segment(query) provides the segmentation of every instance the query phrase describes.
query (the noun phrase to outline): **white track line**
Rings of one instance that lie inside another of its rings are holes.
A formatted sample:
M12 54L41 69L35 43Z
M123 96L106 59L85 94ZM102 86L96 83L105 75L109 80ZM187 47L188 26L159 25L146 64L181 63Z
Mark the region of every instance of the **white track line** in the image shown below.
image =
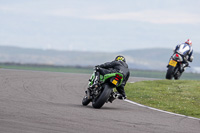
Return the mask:
M123 100L125 101L132 104L142 107L146 108L157 111L169 114L179 116L188 118L196 120L199 120L200 122L200 119L198 118L188 116L174 113L162 110L154 108L147 106L134 102L127 99Z

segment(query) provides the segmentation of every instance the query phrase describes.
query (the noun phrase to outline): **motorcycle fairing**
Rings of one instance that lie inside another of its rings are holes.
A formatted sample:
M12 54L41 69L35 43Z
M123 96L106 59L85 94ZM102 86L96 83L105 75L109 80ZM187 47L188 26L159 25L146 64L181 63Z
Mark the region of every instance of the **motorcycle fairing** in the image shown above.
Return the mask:
M110 73L108 74L103 75L105 76L101 75L100 76L100 81L103 82L104 82L108 79L112 77L115 77L117 74L122 77L120 80L120 83L116 85L119 86L120 86L123 80L123 76L121 73ZM95 76L95 72L93 72L93 73L89 81L90 81L89 84L90 85L92 85L94 81Z

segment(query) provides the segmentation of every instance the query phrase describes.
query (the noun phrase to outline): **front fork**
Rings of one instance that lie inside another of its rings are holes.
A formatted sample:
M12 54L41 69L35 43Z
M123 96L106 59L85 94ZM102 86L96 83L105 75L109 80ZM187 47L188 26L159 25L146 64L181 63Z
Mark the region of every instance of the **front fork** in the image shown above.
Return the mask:
M94 83L94 84L99 82L100 80L100 75L99 71L96 70L94 74L95 74Z
M184 70L183 64L181 63L179 63L179 70L181 74Z
M102 86L101 85L96 88L94 88L88 87L88 88L86 92L86 96L87 94L88 99L93 99L93 98L98 96L100 92L98 91L102 91Z
M184 68L183 68L183 64L182 63L177 64L179 66L175 67L175 69L174 69L174 76L176 76L178 73L181 74L183 71ZM179 72L180 72L180 73Z

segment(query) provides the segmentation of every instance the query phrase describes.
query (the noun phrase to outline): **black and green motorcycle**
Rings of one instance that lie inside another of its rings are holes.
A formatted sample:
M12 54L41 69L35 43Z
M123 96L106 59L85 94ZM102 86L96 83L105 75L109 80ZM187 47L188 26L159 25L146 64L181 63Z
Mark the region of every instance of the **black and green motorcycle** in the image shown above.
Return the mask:
M118 94L114 92L114 88L120 86L122 83L123 79L123 75L120 73L111 73L104 75L100 75L100 81L99 85L95 87L90 87L93 86L95 78L95 70L89 80L88 88L84 97L82 101L82 105L87 106L91 101L92 103L93 108L101 108L105 103L109 101L111 102L115 99L117 98Z

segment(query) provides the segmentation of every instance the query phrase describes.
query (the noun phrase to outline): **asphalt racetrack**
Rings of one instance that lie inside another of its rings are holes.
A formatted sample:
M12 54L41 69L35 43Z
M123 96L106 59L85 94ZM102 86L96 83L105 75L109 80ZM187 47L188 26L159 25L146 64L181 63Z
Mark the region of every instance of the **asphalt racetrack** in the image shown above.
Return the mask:
M110 103L105 104L101 109L93 109L90 103L88 106L82 106L81 102L84 95L84 91L86 88L90 75L84 74L72 74L66 73L46 72L28 71L12 70L0 69L0 133L200 133L200 120L165 113L138 106L121 100L115 100L112 104ZM142 80L146 80L148 79L136 78L132 78L128 81L130 82Z

